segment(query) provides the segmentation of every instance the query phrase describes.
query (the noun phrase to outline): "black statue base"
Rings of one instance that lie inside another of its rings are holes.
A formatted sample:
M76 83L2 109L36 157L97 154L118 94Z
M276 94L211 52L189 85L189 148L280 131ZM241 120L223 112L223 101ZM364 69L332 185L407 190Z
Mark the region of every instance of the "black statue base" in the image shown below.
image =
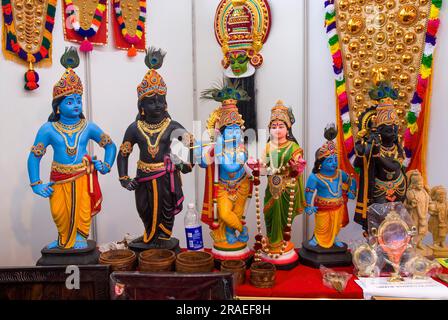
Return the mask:
M135 239L128 244L129 249L133 251L137 254L138 254L143 251L151 249L167 249L175 252L176 255L180 253L181 251L179 244L179 240L178 239L173 237L169 240L161 240L153 241L149 243L144 243L143 241L143 237L140 237Z
M47 249L47 247L41 250L42 257L37 261L36 266L45 266L68 265L93 265L98 264L100 253L96 246L96 242L92 240L87 240L88 247L84 249L61 249L57 248L53 249Z
M276 270L279 270L288 271L293 269L299 265L299 259L298 259L293 262L285 264L274 264L276 268Z
M250 252L252 253L246 258L244 259L240 259L244 261L246 265L246 269L249 269L252 263L253 263L254 257L254 253ZM223 260L215 258L214 261L214 263L215 269L220 270L221 268L221 264Z
M335 267L352 266L352 256L348 249L347 244L346 246L345 242L343 247L339 247L335 245L330 248L323 248L318 245L316 246L310 246L308 240L302 244L302 247L299 251L299 259L302 264L314 268L318 268L322 265L326 267Z

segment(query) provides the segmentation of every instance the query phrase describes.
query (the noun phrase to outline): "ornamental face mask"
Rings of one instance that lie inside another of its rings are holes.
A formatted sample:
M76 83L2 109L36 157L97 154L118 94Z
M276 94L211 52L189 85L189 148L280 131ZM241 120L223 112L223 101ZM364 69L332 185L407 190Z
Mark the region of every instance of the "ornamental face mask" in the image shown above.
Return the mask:
M247 55L245 54L238 54L236 57L232 55L230 58L230 66L233 73L237 76L239 76L247 72L249 59Z

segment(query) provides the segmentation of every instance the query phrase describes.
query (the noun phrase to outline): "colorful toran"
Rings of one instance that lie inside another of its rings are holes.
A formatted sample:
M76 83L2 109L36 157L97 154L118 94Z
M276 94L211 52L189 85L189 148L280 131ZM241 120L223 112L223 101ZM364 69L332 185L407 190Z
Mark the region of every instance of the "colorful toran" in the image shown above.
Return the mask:
M64 15L63 13L64 21L64 36L67 41L81 42L80 51L85 52L89 52L93 50L93 44L99 45L103 45L107 44L107 0L95 0L91 1L71 0L64 0Z
M417 169L425 176L426 139L429 122L433 56L438 28L440 23L439 14L443 0L422 0L412 3L395 0L362 1L328 0L325 2L326 12L326 28L332 57L336 83L336 94L338 125L343 128L338 136L340 148L340 162L343 170L354 173L353 163L355 156L354 145L357 134L357 117L369 107L368 90L370 76L375 73L391 81L395 89L399 89L399 101L394 104L401 122L400 134L403 140L406 157L404 164L407 170Z
M271 23L271 17L269 5L267 0L222 0L217 9L215 19L215 33L217 41L222 48L224 57L222 61L222 65L226 70L230 65L231 57L235 58L239 55L247 56L252 66L256 68L260 67L263 62L263 58L260 52L269 35Z
M25 90L33 90L39 87L38 83L39 77L37 73L34 69L34 65L40 63L40 65L51 65L52 36L57 0L43 0L39 1L23 0L2 0L3 20L4 25L3 32L3 52L6 58L15 61L24 63L28 65L29 69L25 74Z
M128 50L128 56L131 57L136 56L137 51L144 51L146 46L145 35L146 7L146 0L113 0L114 20L115 46L119 49Z

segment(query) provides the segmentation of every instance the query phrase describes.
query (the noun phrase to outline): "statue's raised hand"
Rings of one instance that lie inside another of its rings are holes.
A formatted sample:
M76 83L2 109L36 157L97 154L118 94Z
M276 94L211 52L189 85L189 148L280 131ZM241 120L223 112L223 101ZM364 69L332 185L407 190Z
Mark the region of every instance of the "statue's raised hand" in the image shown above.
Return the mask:
M122 186L123 187L128 190L131 191L135 191L139 184L137 180L135 179L127 179L125 180L121 180L120 182Z
M106 174L110 172L110 168L104 164L101 160L92 160L93 163L96 170L102 174Z
M53 194L54 190L52 187L54 184L54 182L50 182L50 183L43 184L39 184L32 187L33 192L38 195L45 198L49 198Z
M310 216L318 211L317 208L318 207L312 206L307 206L305 207L305 211L309 216L310 214Z

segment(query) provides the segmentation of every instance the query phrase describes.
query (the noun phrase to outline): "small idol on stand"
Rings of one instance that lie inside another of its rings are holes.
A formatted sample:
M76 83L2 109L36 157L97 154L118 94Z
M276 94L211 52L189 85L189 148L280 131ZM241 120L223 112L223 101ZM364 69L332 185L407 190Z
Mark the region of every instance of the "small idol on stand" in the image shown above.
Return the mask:
M431 201L429 206L429 210L430 216L428 225L433 239L433 244L431 247L434 257L439 258L448 258L448 246L446 242L446 237L448 233L448 206L447 191L444 186L436 186L431 189Z
M360 172L359 189L354 221L362 226L366 232L368 227L367 208L374 203L404 202L406 198L407 182L403 166L405 155L400 135L400 120L394 106L394 102L398 99L398 92L386 81L381 77L374 81L375 85L369 92L370 98L378 104L366 110L359 118L358 139L355 146L356 158L354 165Z
M431 192L429 186L424 185L424 180L421 174L418 170L412 170L407 172L408 188L406 195L406 199L404 203L411 217L413 222L417 229L417 233L414 239L417 251L424 256L430 256L432 253L430 249L422 242L428 232L428 227L429 205L431 200L430 193Z
M245 215L252 192L252 183L244 168L244 164L247 160L247 151L243 140L244 122L238 111L237 105L238 101L246 101L250 99L245 91L229 83L224 83L222 87L209 89L203 92L202 98L214 100L222 104L209 117L207 125L211 140L211 146L207 148L201 147L195 148L195 157L200 166L206 169L204 199L202 213L202 221L210 226L213 243L212 251L217 266L223 260L248 260L252 255L248 247L249 233L248 229L245 225Z
M188 173L192 171L192 163L184 162L178 157L172 154L171 147L174 138L180 141L189 148L193 142L192 135L184 129L182 125L171 119L167 109L167 87L162 77L156 70L162 66L165 55L160 49L149 48L144 63L150 68L137 88L138 100L138 113L136 121L131 124L126 131L118 156L117 162L120 184L129 191L135 191L136 207L144 226L144 235L132 241L129 245L130 249L138 252L152 248L180 251L178 239L172 237L172 232L175 216L182 211L184 198L180 173ZM137 174L135 178L128 177L128 160L135 144L139 147L139 160L137 164Z
M337 135L337 130L334 123L326 127L324 135L327 141L316 153L316 158L313 170L307 181L305 192L306 204L305 212L309 215L314 215L315 219L314 233L311 240L304 242L302 248L299 252L300 261L304 264L317 268L321 265L328 267L351 265L351 255L346 244L340 241L337 237L342 227L345 227L349 221L347 206L348 199L356 199L356 180L338 167L338 152L337 147L333 140Z
M303 182L301 177L306 165L303 155L303 151L292 133L292 126L295 121L291 108L286 107L282 101L278 101L272 109L269 126L269 138L262 161L248 160L247 166L254 178L257 218L257 232L255 248L257 255L256 259L272 263L279 269L288 270L298 265L298 256L291 241L291 228L294 218L303 212L305 206L305 202ZM263 210L267 236L263 236L261 229L260 201L259 194L260 175L267 175L268 183L265 193Z
M83 92L82 82L74 70L79 64L79 57L75 48L67 49L61 59L61 63L67 70L53 88L52 112L47 122L39 130L28 158L28 172L33 192L42 197L50 199L50 209L58 231L58 238L42 250L42 257L36 264L41 265L97 264L99 255L95 241L88 240L92 218L101 210L102 196L98 180L98 173L105 174L109 173L115 160L116 152L116 147L109 136L95 124L86 120L83 114L82 96ZM48 146L52 146L54 153L51 169L50 182L44 184L40 177L40 162L45 153ZM94 141L101 147L105 149L105 157L103 162L88 154L87 147L90 140Z

